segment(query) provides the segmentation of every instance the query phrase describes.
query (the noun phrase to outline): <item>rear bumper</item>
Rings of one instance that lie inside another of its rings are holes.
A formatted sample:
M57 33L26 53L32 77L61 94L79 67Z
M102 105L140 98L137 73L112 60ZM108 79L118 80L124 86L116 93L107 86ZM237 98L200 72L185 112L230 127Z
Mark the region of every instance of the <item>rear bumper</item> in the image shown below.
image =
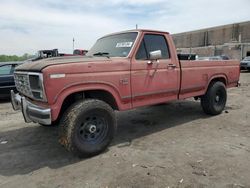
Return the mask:
M29 101L18 93L14 93L13 89L12 91L11 89L11 103L14 110L21 110L24 118L25 122L29 123L31 122L42 123L40 124L50 125L51 123L51 109L49 108L45 108L34 104Z

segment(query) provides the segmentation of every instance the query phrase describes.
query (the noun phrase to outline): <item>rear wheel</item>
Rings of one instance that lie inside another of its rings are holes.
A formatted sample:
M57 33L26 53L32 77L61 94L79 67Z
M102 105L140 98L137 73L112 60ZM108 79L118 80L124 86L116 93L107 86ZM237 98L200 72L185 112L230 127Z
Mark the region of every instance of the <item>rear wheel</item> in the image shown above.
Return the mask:
M227 98L227 93L225 85L221 82L214 82L212 83L211 83L205 95L201 97L201 105L205 113L211 115L217 115L221 113L224 109L226 104Z
M80 157L86 157L95 155L100 153L106 149L110 143L113 138L115 132L116 126L116 122L115 115L113 109L109 105L102 101L93 99L87 99L89 100L80 101L72 105L66 112L62 118L60 125L60 138L59 140L62 145L66 147L66 149L74 153Z

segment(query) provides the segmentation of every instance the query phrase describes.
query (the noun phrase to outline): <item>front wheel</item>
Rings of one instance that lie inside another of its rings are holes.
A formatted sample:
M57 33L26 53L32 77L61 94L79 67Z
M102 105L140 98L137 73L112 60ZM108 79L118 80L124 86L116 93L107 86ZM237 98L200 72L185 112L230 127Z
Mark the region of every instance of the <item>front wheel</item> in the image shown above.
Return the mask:
M205 95L201 97L201 105L205 113L211 115L217 115L221 113L224 109L226 104L227 98L227 93L225 85L221 82L214 82L212 83L211 83Z
M116 121L115 114L112 108L106 103L100 100L92 99L87 99L89 100L79 101L72 105L66 112L62 118L60 125L60 138L59 140L62 145L66 147L66 149L74 153L80 157L87 157L99 154L107 148L113 138L115 132L116 126Z

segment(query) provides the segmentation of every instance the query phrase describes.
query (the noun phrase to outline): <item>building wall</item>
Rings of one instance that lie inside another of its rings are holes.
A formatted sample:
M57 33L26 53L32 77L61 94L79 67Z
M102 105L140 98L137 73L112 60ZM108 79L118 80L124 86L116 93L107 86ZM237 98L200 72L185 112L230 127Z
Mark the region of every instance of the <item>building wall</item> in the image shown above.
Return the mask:
M250 20L249 22L245 22L223 26L222 26L194 31L176 34L173 34L173 39L177 48L201 47L205 46L214 45L221 45L225 43L238 42L246 43L250 43Z
M186 54L189 53L196 54L201 57L211 56L226 55L231 59L236 59L240 60L247 56L247 53L249 57L250 55L250 44L236 44L230 43L232 44L225 45L209 46L203 47L185 48L177 48L177 52Z
M179 52L184 53L188 53L190 52L195 53L200 56L227 55L231 58L236 59L243 59L246 55L250 53L250 21L245 22L210 28L195 31L176 34L172 35L176 46Z

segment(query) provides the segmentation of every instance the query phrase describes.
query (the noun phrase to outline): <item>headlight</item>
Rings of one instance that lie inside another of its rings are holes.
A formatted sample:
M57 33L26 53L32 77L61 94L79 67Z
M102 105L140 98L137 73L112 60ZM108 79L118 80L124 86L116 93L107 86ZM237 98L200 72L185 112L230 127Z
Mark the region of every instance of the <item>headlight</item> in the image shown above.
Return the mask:
M34 99L39 100L46 101L46 98L43 85L43 75L40 73L28 73L29 77L29 81L31 92L33 96Z

